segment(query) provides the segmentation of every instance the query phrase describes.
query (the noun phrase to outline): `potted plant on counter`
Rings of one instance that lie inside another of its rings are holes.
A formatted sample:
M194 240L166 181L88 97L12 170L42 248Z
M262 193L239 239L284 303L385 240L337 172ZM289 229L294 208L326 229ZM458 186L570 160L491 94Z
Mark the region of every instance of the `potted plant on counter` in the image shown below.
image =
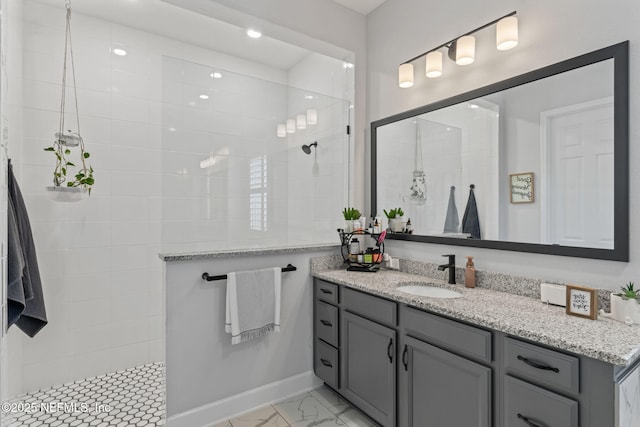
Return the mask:
M342 212L344 217L345 222L344 231L347 233L352 233L354 230L354 221L359 221L361 213L358 209L350 207L345 207Z
M611 317L616 320L627 323L631 322L633 323L640 324L640 289L635 289L634 282L630 282L621 288L621 292L611 294Z
M404 228L403 219L404 212L403 212L402 208L394 208L389 211L383 210L386 216L389 221L389 227L392 232L402 232Z

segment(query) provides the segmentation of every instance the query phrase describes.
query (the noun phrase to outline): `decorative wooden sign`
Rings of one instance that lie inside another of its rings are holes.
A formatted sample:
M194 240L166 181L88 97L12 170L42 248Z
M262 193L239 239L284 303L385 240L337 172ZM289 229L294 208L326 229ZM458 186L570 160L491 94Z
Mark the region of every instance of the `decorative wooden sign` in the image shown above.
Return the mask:
M566 285L566 302L567 300L566 311L567 314L594 320L597 318L597 299L595 289L571 285Z
M527 173L513 174L510 175L510 199L511 203L534 203L534 175L532 171Z

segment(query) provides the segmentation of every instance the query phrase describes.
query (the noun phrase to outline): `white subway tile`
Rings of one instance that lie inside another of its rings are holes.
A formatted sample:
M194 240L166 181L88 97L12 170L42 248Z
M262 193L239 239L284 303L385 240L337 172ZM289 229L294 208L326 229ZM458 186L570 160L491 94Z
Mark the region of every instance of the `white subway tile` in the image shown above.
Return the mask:
M121 370L148 363L149 361L149 345L146 343L138 343L115 348L111 349L109 353L110 357L110 369L112 372Z

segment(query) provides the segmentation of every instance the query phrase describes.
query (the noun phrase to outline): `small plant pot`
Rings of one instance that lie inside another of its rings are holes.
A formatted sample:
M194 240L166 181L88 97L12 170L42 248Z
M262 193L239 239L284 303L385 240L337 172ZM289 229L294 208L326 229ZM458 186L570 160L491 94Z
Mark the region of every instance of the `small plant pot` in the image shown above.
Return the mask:
M344 232L347 233L352 233L353 231L353 221L351 220L345 220L344 223Z
M392 218L390 219L389 220L389 226L392 232L394 232L398 233L403 231L404 227L403 218Z
M82 200L88 196L88 190L84 188L74 187L52 186L46 187L50 199L59 202L76 202Z
M625 299L617 294L611 294L610 304L611 302L611 317L615 320L622 322L627 322L631 321L635 324L640 324L640 304L634 299Z

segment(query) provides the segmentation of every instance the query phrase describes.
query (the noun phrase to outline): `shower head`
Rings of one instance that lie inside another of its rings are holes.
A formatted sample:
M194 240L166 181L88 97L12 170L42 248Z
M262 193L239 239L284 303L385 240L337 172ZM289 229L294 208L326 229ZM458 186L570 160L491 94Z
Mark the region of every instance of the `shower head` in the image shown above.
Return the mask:
M314 141L314 142L308 145L304 145L303 144L302 149L306 154L310 154L311 152L311 147L317 147L318 144L317 141Z

